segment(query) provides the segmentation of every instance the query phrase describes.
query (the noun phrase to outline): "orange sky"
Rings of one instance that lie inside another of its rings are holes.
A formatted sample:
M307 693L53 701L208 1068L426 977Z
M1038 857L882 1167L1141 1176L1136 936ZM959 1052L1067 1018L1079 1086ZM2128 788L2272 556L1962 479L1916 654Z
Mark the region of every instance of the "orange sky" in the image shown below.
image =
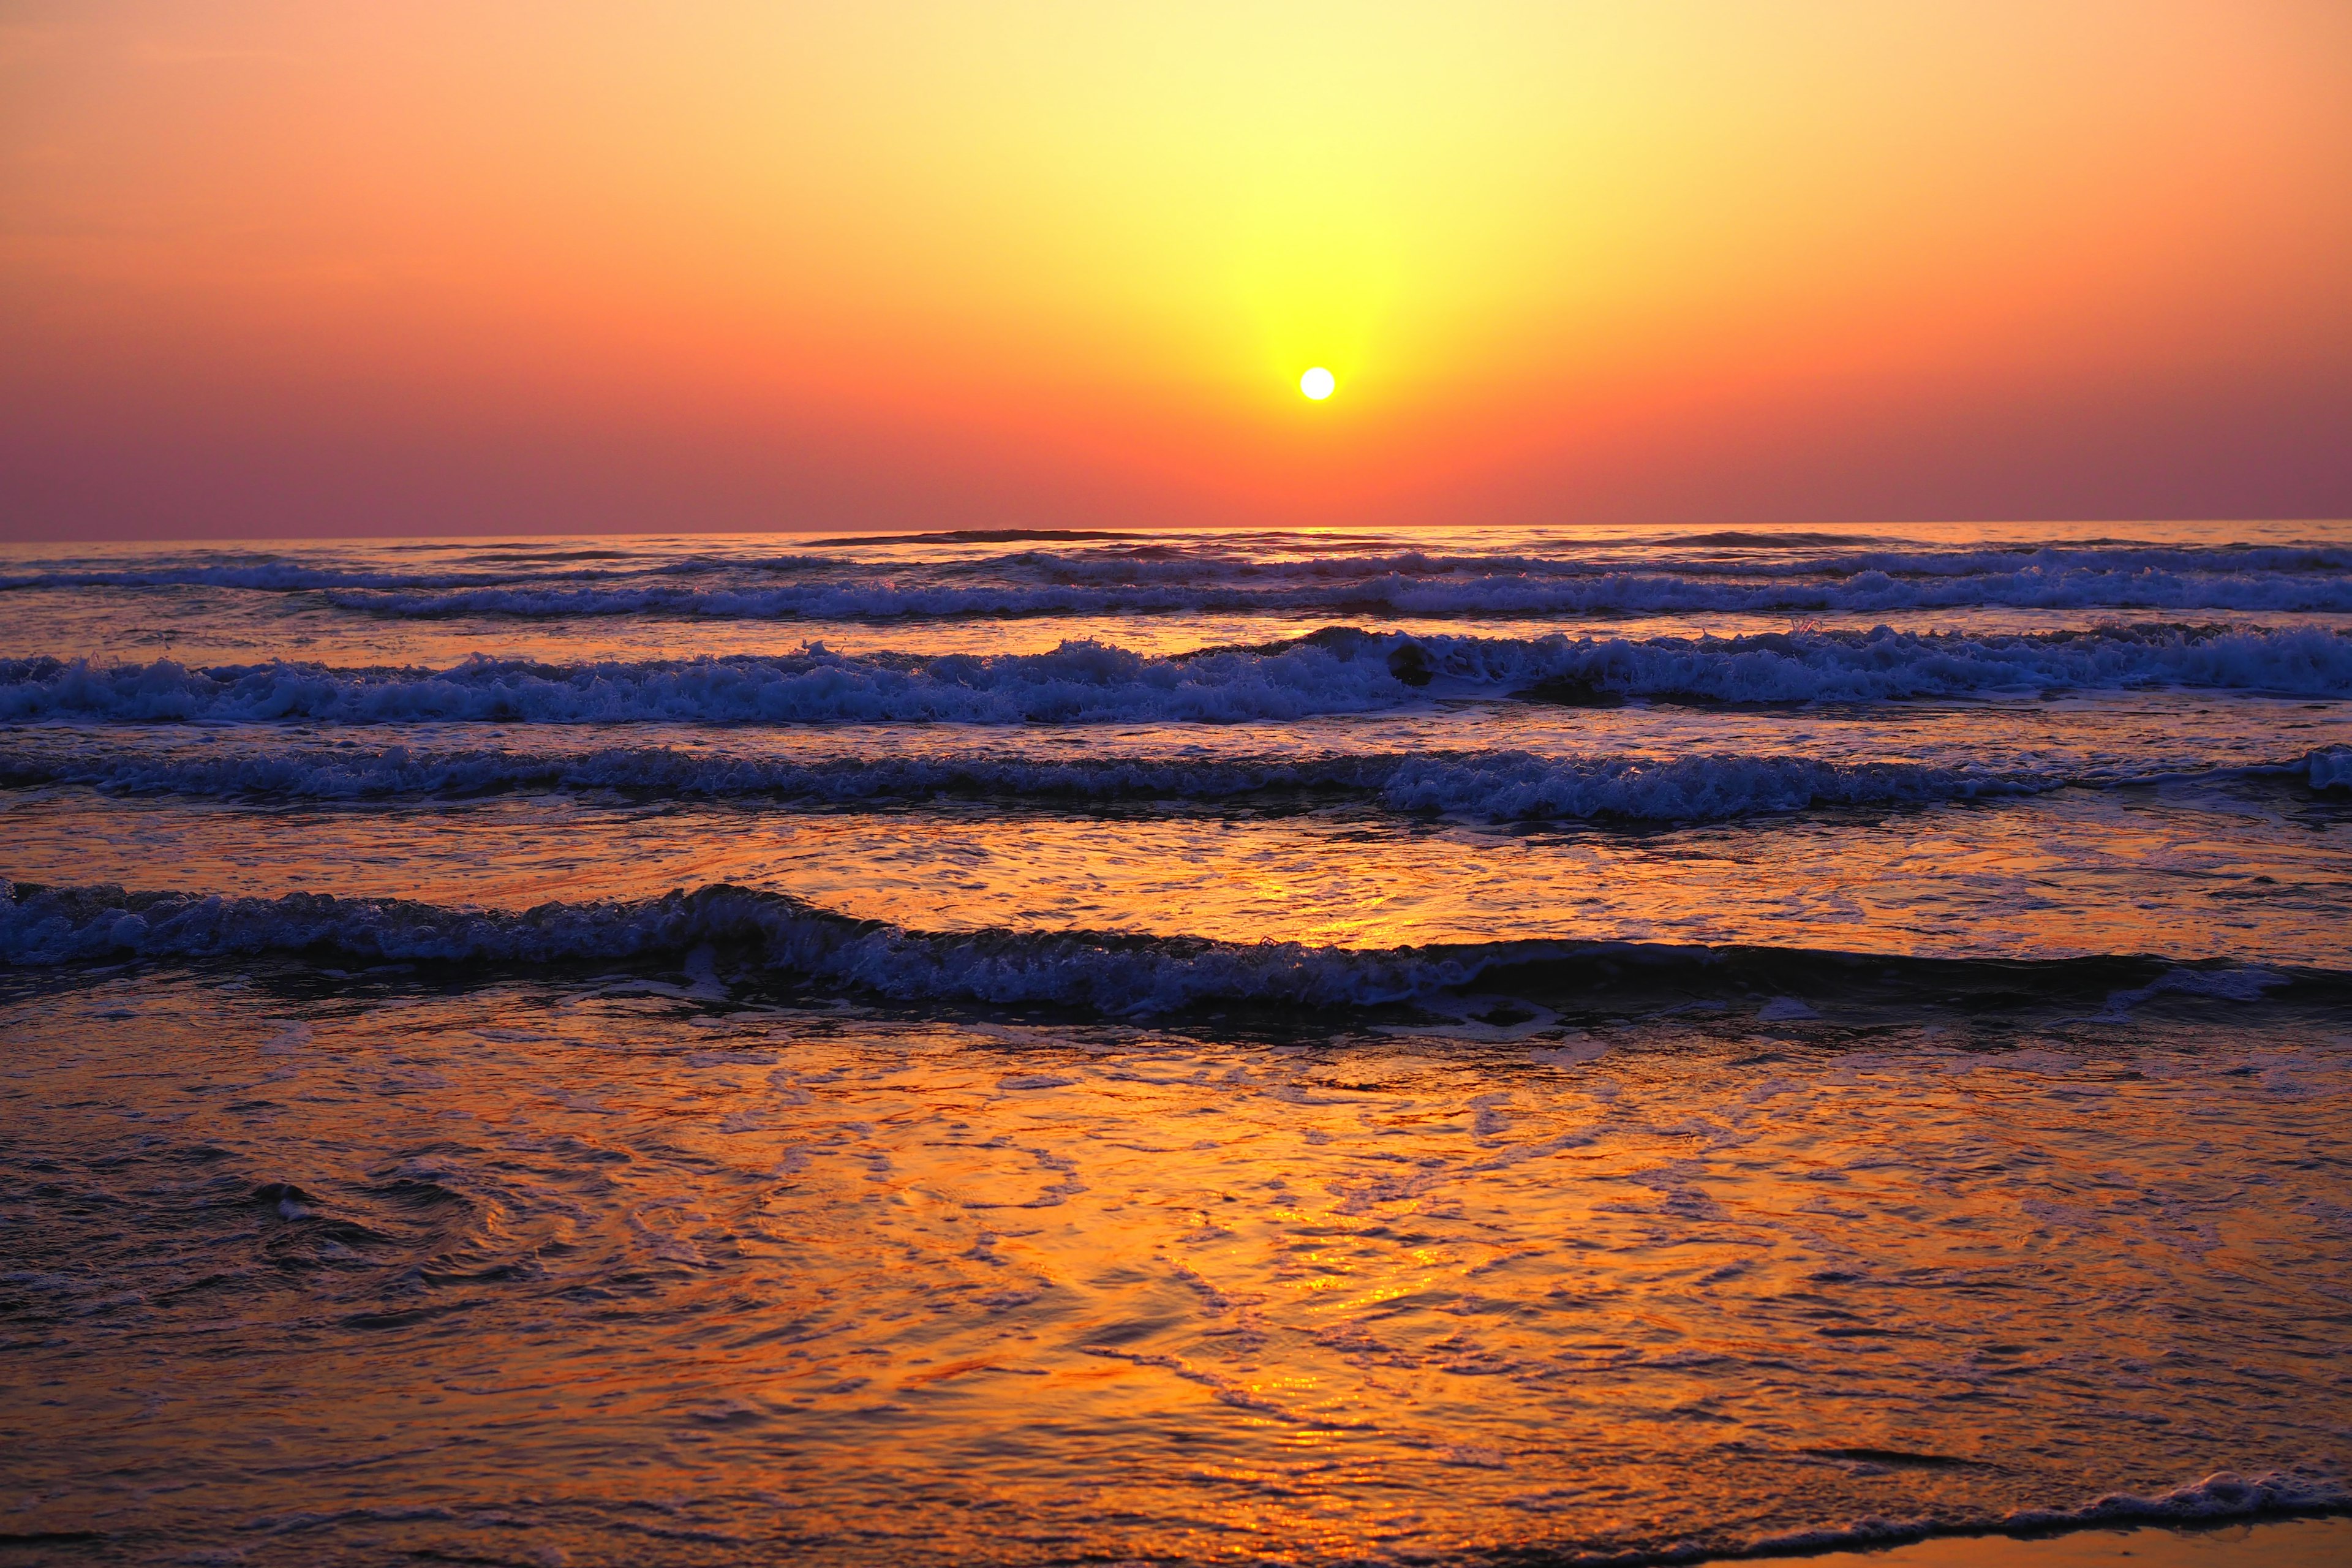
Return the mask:
M0 536L46 538L627 529L2286 515L2352 514L2352 11L2340 2L1585 4L695 4L21 0L0 7ZM1315 363L1341 382L1319 405L1296 389Z

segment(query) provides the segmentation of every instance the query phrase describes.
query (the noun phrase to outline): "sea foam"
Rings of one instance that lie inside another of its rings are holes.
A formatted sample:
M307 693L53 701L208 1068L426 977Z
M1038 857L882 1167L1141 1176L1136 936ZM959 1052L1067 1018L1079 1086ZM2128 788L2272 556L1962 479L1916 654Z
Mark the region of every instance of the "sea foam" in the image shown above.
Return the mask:
M1155 658L1093 640L1067 641L1047 653L936 657L839 653L815 643L788 655L558 665L480 657L443 669L342 669L289 662L189 668L171 660L109 667L50 658L0 660L0 721L77 716L98 719L369 721L430 719L562 723L659 721L715 723L931 721L967 722L1234 721L1380 710L1419 700L1433 681L1464 695L1526 693L1575 702L1643 698L1724 702L1860 702L2179 685L2335 697L2352 693L2352 637L2311 626L2268 630L2161 626L2000 636L1875 630L1660 638L1404 637L1338 627L1289 642Z
M1898 574L1872 566L1844 575L1729 580L1693 572L1423 571L1363 574L1342 561L1306 572L1255 565L1208 574L1192 562L1163 574L1148 563L1122 563L1118 570L1055 568L1037 584L880 580L870 576L790 584L507 585L395 592L331 586L324 595L337 607L404 617L680 616L738 619L835 620L1156 614L1387 614L1434 618L1670 615L1848 616L1984 607L2296 613L2352 611L2352 574L2258 571L2184 572L2141 566L2027 564L2009 570Z
M2023 963L1538 939L1366 949L1110 931L985 930L927 931L844 915L788 895L721 884L642 900L548 904L520 911L303 891L276 898L0 883L0 961L24 966L126 958L212 960L315 951L371 963L438 962L499 966L617 963L720 947L823 986L903 1002L1060 1005L1123 1016L1164 1013L1222 1001L1310 1007L1372 1007L1482 984L1521 984L1596 997L1649 987L1683 1003L1710 988L1738 997L1808 987L1828 996L1849 993L1860 974L1881 989L1906 973L1915 992L1944 1000L1972 984L1989 984L2011 1006L2021 989L2113 999L2133 983L2159 994L2243 1005L2276 986L2315 985L2340 997L2346 977L2224 963L2178 964L2147 959L2050 960Z

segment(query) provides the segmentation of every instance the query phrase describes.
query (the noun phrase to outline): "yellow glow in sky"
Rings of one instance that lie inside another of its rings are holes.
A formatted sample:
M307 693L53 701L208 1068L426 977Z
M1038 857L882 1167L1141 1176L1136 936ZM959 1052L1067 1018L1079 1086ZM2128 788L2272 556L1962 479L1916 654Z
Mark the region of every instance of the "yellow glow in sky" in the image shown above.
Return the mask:
M315 4L306 0L19 0L0 28L0 455L41 517L262 521L430 515L435 525L840 526L922 521L1528 521L1656 515L2061 514L2328 492L2342 466L2217 435L2319 426L2352 389L2352 16L2339 0L1787 0L1009 3ZM1308 417L1288 388L1309 363L1349 385Z

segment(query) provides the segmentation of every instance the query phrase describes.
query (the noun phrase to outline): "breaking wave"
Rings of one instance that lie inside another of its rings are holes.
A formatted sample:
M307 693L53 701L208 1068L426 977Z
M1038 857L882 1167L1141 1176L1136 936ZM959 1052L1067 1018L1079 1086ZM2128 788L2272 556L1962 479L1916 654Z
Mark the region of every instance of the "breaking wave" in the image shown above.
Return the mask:
M1282 720L1398 708L1426 694L1522 695L1579 704L1643 698L1707 702L1860 702L2184 685L2332 697L2352 694L2352 636L2310 627L2271 630L2151 626L2003 636L1874 631L1652 639L1412 637L1336 627L1290 642L1152 658L1097 641L1068 641L1048 653L938 657L839 653L815 643L790 655L556 665L479 658L443 669L341 669L287 662L190 668L170 660L110 667L47 658L0 660L0 720L75 717L147 721L182 720L372 721L468 720L536 723L943 721L982 723Z
M1849 550L1823 552L1801 546L1855 543L1833 535L1727 534L1687 536L1638 550L1643 564L1629 571L1628 552L1532 554L1492 552L1447 552L1413 550L1357 553L1327 550L1309 556L1248 558L1210 549L1158 546L1073 552L1034 551L963 568L1021 573L1060 583L1301 583L1396 577L1479 579L1507 576L1580 578L1626 577L1720 579L1817 577L1834 582L1871 575L1897 579L1984 577L2002 581L2025 574L2094 571L2113 575L2167 574L2200 576L2281 576L2352 573L2352 549L2331 546L2149 547L2094 544L1949 550Z
M679 616L719 618L845 620L1150 614L1382 614L1433 618L1635 616L1692 613L1846 616L1978 607L2301 613L2352 611L2352 575L2281 572L2182 572L2143 566L2032 564L2007 570L1889 572L1874 566L1822 580L1764 574L1767 580L1720 580L1708 574L1578 570L1552 563L1507 563L1512 571L1477 570L1489 563L1415 561L1412 570L1366 574L1360 563L1338 560L1255 564L1204 576L1200 561L1054 563L1037 570L1045 582L978 584L875 578L701 586L670 584L467 587L413 593L330 587L325 597L341 608L404 617Z
M1377 1007L1479 986L1511 986L1527 994L1622 997L1646 990L1685 1005L1698 996L1851 995L1858 976L1945 997L1973 986L2008 996L2024 988L2052 998L2105 998L2108 1020L2127 1017L2130 1005L2167 994L2242 1005L2280 986L2343 991L2346 976L2127 957L2004 962L1533 939L1371 950L1081 931L924 931L836 913L790 896L721 884L645 900L545 904L521 912L299 891L272 898L0 883L0 961L20 967L119 959L223 960L268 953L325 952L370 963L432 962L499 966L616 963L714 949L827 987L898 1001L1062 1005L1118 1016L1165 1013L1223 1001L1306 1007Z
M429 571L323 560L205 555L138 566L75 562L0 578L1 590L210 587L271 593L316 593L339 607L392 616L600 616L649 615L748 618L874 619L1135 613L1385 613L1435 617L1675 614L1837 615L1979 606L2295 612L2352 611L2352 550L2326 545L2165 547L2095 542L2036 548L1856 549L1866 541L1816 534L1718 534L1543 553L1349 547L1349 542L1278 536L1140 540L1016 531L835 542L845 554L716 551L663 558L640 552L476 552ZM1046 545L963 559L910 560L860 552L905 542Z
M2025 1509L1986 1520L1873 1519L1843 1527L1821 1528L1756 1538L1738 1555L1768 1557L1888 1545L1941 1536L2042 1533L2118 1526L2213 1523L2220 1521L2340 1511L2352 1505L2352 1493L2338 1482L2272 1471L2246 1478L2226 1470L2158 1494L2112 1493L2074 1509ZM1680 1554L1634 1553L1614 1561L1628 1568L1676 1562Z

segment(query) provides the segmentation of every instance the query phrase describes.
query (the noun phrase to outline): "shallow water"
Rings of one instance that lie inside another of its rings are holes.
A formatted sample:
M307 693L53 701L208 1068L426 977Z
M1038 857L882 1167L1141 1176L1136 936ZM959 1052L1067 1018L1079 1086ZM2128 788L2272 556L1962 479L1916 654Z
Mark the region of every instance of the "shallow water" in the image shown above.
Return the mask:
M2002 529L1658 538L1630 531L852 541L721 539L28 552L2 563L0 1002L4 1381L5 1561L546 1563L1612 1560L1882 1542L1956 1530L2268 1516L2352 1503L2352 547L2340 527L2143 524L2053 547Z

